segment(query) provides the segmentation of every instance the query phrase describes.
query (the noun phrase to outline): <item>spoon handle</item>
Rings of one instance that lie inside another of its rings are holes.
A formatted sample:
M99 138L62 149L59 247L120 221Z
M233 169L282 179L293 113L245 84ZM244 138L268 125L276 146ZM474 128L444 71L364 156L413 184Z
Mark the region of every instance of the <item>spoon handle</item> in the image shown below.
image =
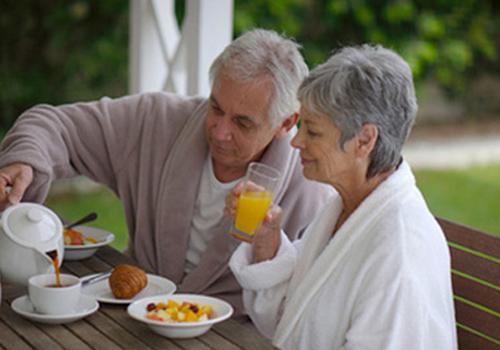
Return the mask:
M65 225L65 229L70 229L75 226L89 222L94 220L97 219L97 213L93 212L72 223Z
M110 276L112 271L106 271L108 272L103 272L87 276L81 278L82 286L86 286L97 282L105 279L109 277Z

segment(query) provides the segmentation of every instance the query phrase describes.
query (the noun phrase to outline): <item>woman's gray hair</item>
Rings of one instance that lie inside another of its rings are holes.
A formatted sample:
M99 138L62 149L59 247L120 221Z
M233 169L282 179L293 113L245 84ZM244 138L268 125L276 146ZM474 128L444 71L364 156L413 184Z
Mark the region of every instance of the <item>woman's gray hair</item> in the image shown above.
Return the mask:
M245 33L236 39L229 45L224 50L215 60L210 67L210 79L212 86L217 83L217 79L221 74L233 80L241 82L255 82L270 77L274 87L273 93L270 97L269 116L273 127L279 125L283 120L299 110L300 106L297 97L297 91L300 84L308 73L308 67L299 51L300 46L294 41L269 30L255 29Z
M417 109L417 105L411 70L408 64L397 54L391 50L378 46L363 45L356 47L346 47L337 52L324 63L315 68L299 87L298 97L302 105L314 113L329 116L342 133L338 144L343 149L346 142L358 134L364 124L374 124L378 129L379 135L375 146L370 156L370 163L367 174L368 179L397 165L401 158L401 151L415 120Z

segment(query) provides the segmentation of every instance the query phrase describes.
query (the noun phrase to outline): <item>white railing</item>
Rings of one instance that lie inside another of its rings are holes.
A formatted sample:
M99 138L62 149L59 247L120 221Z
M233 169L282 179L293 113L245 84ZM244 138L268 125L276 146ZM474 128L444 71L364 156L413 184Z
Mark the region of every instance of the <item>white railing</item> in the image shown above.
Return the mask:
M130 0L130 40L129 93L164 90L182 94L208 96L210 89L208 77L209 66L214 59L232 39L233 24L233 0L185 0L185 16L180 30L175 14L175 0Z

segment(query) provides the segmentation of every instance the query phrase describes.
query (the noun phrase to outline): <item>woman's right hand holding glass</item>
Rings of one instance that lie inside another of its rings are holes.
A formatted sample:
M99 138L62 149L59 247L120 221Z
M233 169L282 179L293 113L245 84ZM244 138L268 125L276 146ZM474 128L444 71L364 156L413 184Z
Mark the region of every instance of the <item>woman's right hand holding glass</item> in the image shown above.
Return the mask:
M271 205L267 212L263 221L256 229L252 238L252 246L254 258L254 262L256 263L274 258L278 250L281 243L281 225L282 211L280 207L275 205ZM224 214L229 217L235 218L239 198L244 188L245 184L244 182L239 182L228 194L225 199L225 203ZM255 190L260 190L260 187L250 182L246 182L246 189L252 191L252 187Z

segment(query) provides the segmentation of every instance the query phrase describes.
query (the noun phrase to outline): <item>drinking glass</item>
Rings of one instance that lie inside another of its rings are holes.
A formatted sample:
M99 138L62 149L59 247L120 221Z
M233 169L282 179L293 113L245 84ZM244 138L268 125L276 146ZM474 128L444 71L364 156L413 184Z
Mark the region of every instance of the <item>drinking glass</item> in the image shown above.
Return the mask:
M261 163L251 162L245 175L243 188L238 200L235 218L230 233L234 238L248 242L251 242L255 231L262 222L265 217L273 198L273 194L276 189L280 176L279 171L267 165Z

